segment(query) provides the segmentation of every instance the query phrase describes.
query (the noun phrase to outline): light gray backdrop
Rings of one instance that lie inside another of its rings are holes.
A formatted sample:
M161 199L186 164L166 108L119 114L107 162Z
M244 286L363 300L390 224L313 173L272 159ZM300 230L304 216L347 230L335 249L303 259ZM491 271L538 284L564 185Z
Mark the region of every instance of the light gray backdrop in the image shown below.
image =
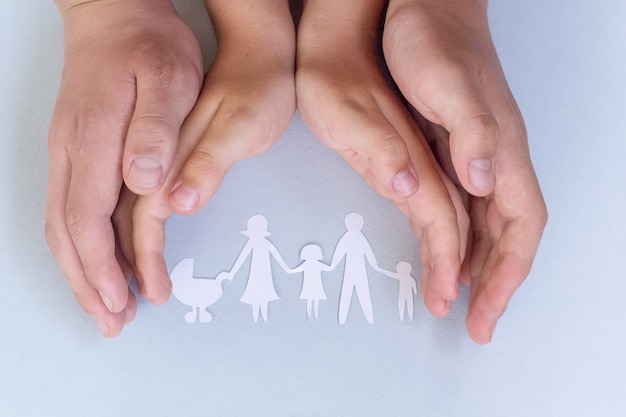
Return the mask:
M490 7L493 33L504 67L527 122L534 161L550 211L550 220L530 278L518 291L490 346L475 346L463 328L468 292L464 290L447 319L433 319L417 299L415 321L400 323L396 309L397 283L374 273L370 278L376 322L369 326L354 304L346 326L337 325L336 314L341 274L335 271L324 278L329 298L321 303L319 322L306 322L304 301L299 300L300 276L276 272L276 287L282 299L271 304L268 323L253 323L249 306L238 301L245 284L244 274L225 284L225 294L212 309L213 323L188 325L183 318L186 307L174 299L157 308L141 300L137 319L115 340L104 340L75 302L44 243L43 228L46 180L46 131L59 82L62 62L62 26L52 1L21 0L0 6L0 191L0 264L3 286L0 297L0 415L5 416L338 416L620 416L625 415L626 273L626 102L626 3L620 0L493 1ZM251 214L266 214L273 241L292 266L298 263L298 250L308 242L321 245L327 261L343 229L343 216L351 210L364 214L366 232L382 266L391 270L399 260L411 261L418 272L418 244L393 206L375 194L332 152L323 147L297 117L283 138L267 154L237 164L214 199L199 215L169 221L166 257L170 267L184 257L195 257L197 276L214 276L231 265L246 239L240 233ZM214 43L199 1L188 1L179 7L202 39L208 64L214 52Z

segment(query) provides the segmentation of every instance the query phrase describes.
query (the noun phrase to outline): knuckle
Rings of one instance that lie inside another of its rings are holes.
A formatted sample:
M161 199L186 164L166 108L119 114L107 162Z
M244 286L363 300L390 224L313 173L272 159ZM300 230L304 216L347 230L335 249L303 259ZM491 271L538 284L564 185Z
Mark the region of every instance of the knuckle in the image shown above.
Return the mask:
M237 156L244 157L251 157L263 152L270 148L282 132L284 126L278 126L279 122L284 116L277 107L269 111L274 113L268 117L267 111L261 111L259 106L238 103L238 104L225 106L220 111L220 118L224 126L235 126L237 137L232 143L228 145L228 149L236 150L239 154L243 148L244 153ZM216 159L213 154L211 159ZM238 145L243 147L238 149Z
M178 130L168 116L154 113L149 114L143 114L138 116L133 120L132 125L129 131L129 135L134 140L155 148L161 148L163 145L168 144L178 136Z
M158 304L165 302L169 298L171 291L171 281L167 280L157 280L149 284L151 285L146 285L144 289L144 296L152 302Z
M468 119L466 126L467 131L474 134L478 137L481 137L493 141L497 139L500 131L500 127L498 122L494 116L489 114L479 114L481 115L476 115Z
M385 165L394 165L405 161L408 157L405 144L400 136L395 133L390 134L382 134L372 141L372 157L380 159Z
M495 285L485 285L484 292L485 290L485 296L488 304L492 310L497 312L504 313L507 309L510 296L509 292L501 286Z
M369 148L364 150L367 164L373 171L376 176L384 183L391 181L391 177L407 165L409 157L402 139L396 134L392 134L385 136L381 135L371 141L371 143L366 145Z
M209 150L200 148L199 149L195 149L190 157L187 161L185 166L185 170L188 175L193 173L193 177L197 179L201 184L203 179L219 177L220 178L224 175L226 168L224 164L220 158Z
M82 205L78 202L68 202L65 215L68 231L71 236L74 237L81 235L85 227L89 214L88 210Z
M187 91L184 87L190 87L199 88L202 78L202 70L199 62L195 62L186 55L176 52L164 45L160 41L158 37L146 37L140 41L131 53L131 60L137 63L139 69L147 79L145 80L157 88L180 89L179 91Z

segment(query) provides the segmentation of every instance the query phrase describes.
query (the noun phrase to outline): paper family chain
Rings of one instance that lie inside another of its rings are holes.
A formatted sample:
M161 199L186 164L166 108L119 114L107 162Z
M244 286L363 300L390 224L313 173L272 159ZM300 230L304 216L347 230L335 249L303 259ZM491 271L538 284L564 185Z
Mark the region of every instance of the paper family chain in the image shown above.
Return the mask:
M194 265L193 258L182 259L172 270L170 276L173 286L173 294L181 302L193 309L184 315L187 322L192 323L198 319L202 322L212 321L212 315L207 309L221 298L223 294L222 284L224 280L232 280L246 260L250 257L250 265L246 287L240 299L244 303L251 305L254 320L258 322L259 314L265 322L268 318L269 302L279 299L274 287L271 263L271 257L289 274L302 274L302 283L300 298L307 301L307 318L317 320L319 311L319 301L327 299L322 279L322 273L332 271L345 259L338 313L339 324L344 324L347 318L352 296L355 292L363 314L369 323L373 323L374 319L366 262L376 271L399 281L399 292L398 307L400 319L404 319L405 309L408 313L409 320L413 319L414 296L417 292L416 279L411 275L412 267L410 263L402 261L396 265L396 271L389 271L379 267L370 244L362 231L363 218L360 214L352 212L346 215L345 220L346 231L339 240L335 248L330 264L323 263L322 249L317 245L310 244L303 247L300 252L301 264L293 268L288 266L277 249L267 238L270 235L266 218L261 215L255 215L249 218L246 231L240 232L249 238L230 271L218 274L216 278L196 278L193 273Z

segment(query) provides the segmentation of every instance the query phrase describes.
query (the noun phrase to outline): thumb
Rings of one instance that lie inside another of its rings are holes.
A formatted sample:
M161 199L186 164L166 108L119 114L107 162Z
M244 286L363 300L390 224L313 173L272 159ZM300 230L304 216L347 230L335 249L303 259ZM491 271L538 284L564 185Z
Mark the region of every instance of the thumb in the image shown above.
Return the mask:
M123 159L123 175L125 183L132 192L141 195L151 194L161 187L171 166L177 145L180 128L185 118L192 108L199 93L202 78L188 71L181 71L173 72L167 76L156 77L152 74L137 77L137 95L135 109L127 134Z
M410 91L409 100L418 112L431 123L443 126L449 133L450 158L458 179L465 190L475 196L482 197L491 194L495 187L495 169L494 162L500 131L499 123L495 117L477 82L466 76L450 71L450 74L443 72L444 79L438 78L436 82L430 83L428 88L418 91ZM438 86L432 91L432 86Z
M239 160L253 156L267 149L287 127L283 126L275 132L267 128L266 120L262 120L260 114L235 110L222 102L220 106L216 106L211 97L205 98L201 96L198 104L187 119L181 133L181 140L174 164L176 169L172 174L172 178L169 199L172 209L181 214L190 214L196 212L208 202L217 191L229 169Z
M419 185L418 176L414 168L403 136L396 127L398 123L398 114L405 115L397 105L393 103L382 107L395 109L385 114L381 108L377 107L369 111L352 111L345 115L342 123L333 124L324 129L318 129L317 135L321 138L324 143L333 148L358 172L362 175L369 184L384 196L393 200L408 198L417 192ZM315 126L312 122L308 126Z
M471 101L473 97L467 97L468 102L460 106L457 113L449 115L449 124L444 119L444 126L450 131L450 151L452 162L460 182L469 193L479 197L486 196L492 193L495 187L495 172L494 161L499 133L498 123L493 115L477 103Z
M439 87L432 92L430 88L423 91L411 91L409 101L430 122L443 126L449 133L450 158L456 174L461 184L466 191L475 196L482 197L491 194L495 187L495 172L494 159L498 143L500 129L499 124L479 87L474 80L459 74L454 75L452 70L452 75L448 75L444 80L438 79L439 83L431 83Z

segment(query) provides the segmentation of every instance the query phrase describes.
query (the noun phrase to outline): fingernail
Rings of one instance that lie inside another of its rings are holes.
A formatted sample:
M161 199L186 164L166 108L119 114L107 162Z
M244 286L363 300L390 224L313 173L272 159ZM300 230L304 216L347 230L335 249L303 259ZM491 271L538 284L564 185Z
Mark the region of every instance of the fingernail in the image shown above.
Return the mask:
M106 337L109 333L109 327L107 323L103 320L99 318L94 318L96 325L101 333L102 335Z
M185 184L181 184L175 188L172 193L172 199L174 204L179 208L186 211L193 209L197 204L199 200L199 195L197 191L192 187Z
M141 156L134 159L131 163L129 174L129 178L134 184L143 188L152 188L160 184L163 170L160 161L152 157L146 156Z
M392 185L394 192L400 195L405 196L409 196L415 193L418 187L418 182L416 176L408 169L401 171L394 176L392 180Z
M113 312L113 303L111 299L107 296L100 293L101 298L103 302L107 308L110 312Z
M490 193L493 189L495 185L495 176L493 170L493 164L491 160L481 159L471 161L469 168L469 179L472 185L478 190L485 193Z
M451 301L449 300L445 300L444 308L445 308L446 313L449 313L451 310Z

